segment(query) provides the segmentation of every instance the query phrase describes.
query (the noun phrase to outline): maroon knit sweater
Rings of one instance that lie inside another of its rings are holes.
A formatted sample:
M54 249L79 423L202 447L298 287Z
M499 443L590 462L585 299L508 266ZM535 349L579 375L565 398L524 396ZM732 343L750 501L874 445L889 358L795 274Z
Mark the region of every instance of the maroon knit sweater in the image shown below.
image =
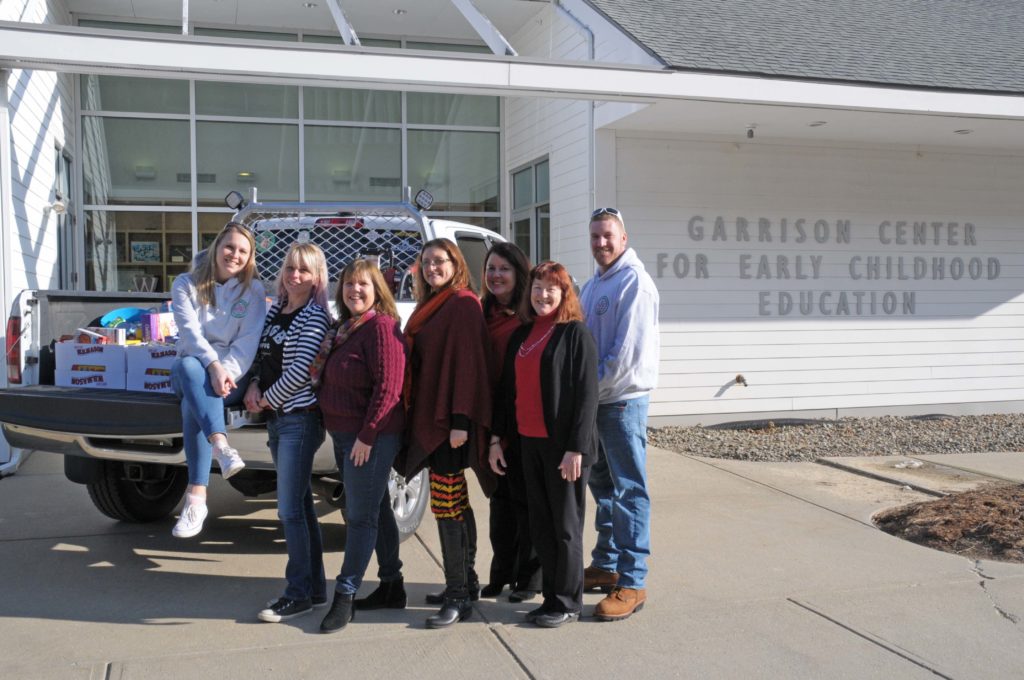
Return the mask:
M395 320L383 314L378 314L354 332L343 344L332 351L325 365L318 399L326 429L330 431L358 434L358 439L371 446L379 433L400 433L404 425L404 410L400 400L406 360L404 339Z

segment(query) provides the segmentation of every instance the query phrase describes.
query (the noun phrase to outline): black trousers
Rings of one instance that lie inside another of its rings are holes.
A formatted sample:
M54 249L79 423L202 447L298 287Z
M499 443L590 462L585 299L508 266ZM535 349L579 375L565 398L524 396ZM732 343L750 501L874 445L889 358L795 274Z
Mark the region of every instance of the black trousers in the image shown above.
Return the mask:
M523 473L522 457L518 443L514 443L504 452L507 467L505 476L498 476L497 486L489 500L489 536L493 553L489 576L489 583L511 584L512 590L541 590L540 562L534 550L529 525L529 510Z
M583 588L583 548L582 537L584 521L587 480L590 470L588 465L584 467L580 478L573 482L568 482L562 478L558 466L565 452L554 450L547 439L520 437L524 476L530 515L530 528L535 550L541 562L543 603L545 609L556 612L581 612Z

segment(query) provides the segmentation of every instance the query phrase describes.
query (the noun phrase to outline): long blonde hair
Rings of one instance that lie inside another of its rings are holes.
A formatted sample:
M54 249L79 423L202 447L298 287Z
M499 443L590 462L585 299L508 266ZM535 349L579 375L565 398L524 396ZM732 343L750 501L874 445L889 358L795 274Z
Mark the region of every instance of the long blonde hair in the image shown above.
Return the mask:
M205 254L194 267L191 274L196 289L199 302L204 305L215 308L216 261L219 248L226 237L232 233L238 233L245 237L249 245L249 259L235 278L240 282L239 291L239 297L245 294L256 275L255 254L255 242L251 232L243 225L233 221L227 223L218 234L212 245L206 250Z
M345 321L352 317L352 313L344 304L344 284L346 280L358 277L365 277L370 281L374 289L374 300L373 308L377 313L389 316L400 322L400 318L392 292L386 283L378 266L368 259L361 258L352 261L344 268L339 277L336 293L336 304L340 321Z
M307 268L314 274L314 281L311 293L311 299L324 309L328 310L328 293L329 281L325 255L320 247L311 243L292 243L282 262L276 287L278 300L285 306L288 302L288 296L284 281L286 267L290 264Z

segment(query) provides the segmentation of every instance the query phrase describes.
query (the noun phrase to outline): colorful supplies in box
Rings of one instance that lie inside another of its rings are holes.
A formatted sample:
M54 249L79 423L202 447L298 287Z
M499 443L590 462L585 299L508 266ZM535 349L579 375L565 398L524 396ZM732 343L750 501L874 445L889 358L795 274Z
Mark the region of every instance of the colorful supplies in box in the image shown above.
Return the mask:
M121 328L91 327L78 328L75 338L75 342L82 344L117 344L122 345L126 344L127 337L125 329Z
M165 393L174 393L171 387L170 376L171 368L178 356L174 345L154 344L134 345L125 348L127 372L126 381L126 389L133 391L139 391Z
M65 342L55 344L55 357L56 361L55 384L61 386L111 389L124 389L126 384L125 355L126 349L123 345Z
M156 342L162 342L168 339L176 338L178 334L178 330L172 312L162 312L160 313L150 313L145 316L145 327L148 333L148 340Z

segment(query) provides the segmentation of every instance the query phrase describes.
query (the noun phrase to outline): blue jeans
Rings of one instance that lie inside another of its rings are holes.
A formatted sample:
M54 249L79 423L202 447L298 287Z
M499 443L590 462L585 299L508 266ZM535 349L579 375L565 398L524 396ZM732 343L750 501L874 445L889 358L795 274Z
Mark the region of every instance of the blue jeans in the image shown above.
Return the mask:
M310 481L314 456L325 437L319 411L296 411L288 414L269 418L267 424L270 448L277 472L278 516L283 526L288 556L286 571L287 586L284 596L297 601L325 597L326 585L323 561L323 548L321 531L314 505Z
M196 357L180 357L173 365L171 371L171 387L181 401L183 428L183 440L190 485L208 486L212 460L212 446L209 441L210 435L226 432L224 413L225 407L241 404L249 381L244 377L237 381L238 386L227 396L222 398L214 392L208 372Z
M349 455L357 437L357 433L332 432L336 462L345 486L346 541L344 558L335 589L338 593L353 594L358 591L372 554L376 551L378 562L378 576L381 582L395 581L402 577L402 563L399 558L399 530L391 507L388 486L392 465L399 449L401 438L400 434L380 434L373 445L369 459L362 466L355 466Z
M592 552L592 566L619 574L618 585L625 588L644 589L647 572L646 558L650 555L650 498L647 490L646 467L646 428L649 398L645 395L638 398L600 405L597 418L600 446L598 461L593 465L588 483L596 504L595 526L598 532L597 543Z

